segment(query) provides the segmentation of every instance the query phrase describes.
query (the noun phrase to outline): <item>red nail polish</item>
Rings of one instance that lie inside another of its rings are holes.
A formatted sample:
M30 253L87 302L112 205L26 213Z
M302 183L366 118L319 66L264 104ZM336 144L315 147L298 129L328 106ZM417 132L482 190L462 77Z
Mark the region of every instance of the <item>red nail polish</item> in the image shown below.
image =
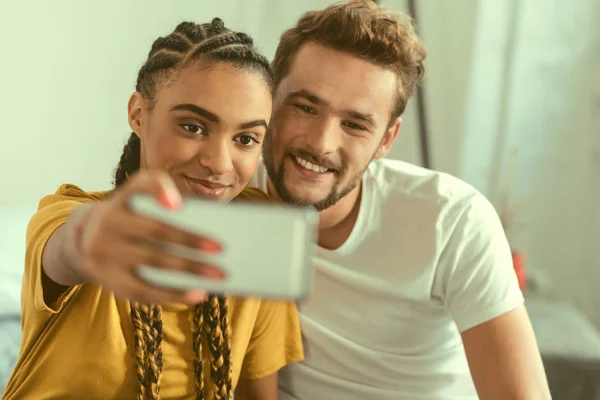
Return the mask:
M220 245L214 242L210 241L203 241L200 246L200 249L206 252L211 253L219 253L222 249Z
M175 194L170 191L163 191L161 194L161 203L167 208L172 209L176 209L181 205L181 201L180 197L176 194Z
M224 272L217 268L210 268L205 271L205 275L206 277L218 280L224 280L226 276Z
M192 291L193 292L188 292L186 296L187 301L192 304L197 304L202 302L206 300L206 295L204 292Z

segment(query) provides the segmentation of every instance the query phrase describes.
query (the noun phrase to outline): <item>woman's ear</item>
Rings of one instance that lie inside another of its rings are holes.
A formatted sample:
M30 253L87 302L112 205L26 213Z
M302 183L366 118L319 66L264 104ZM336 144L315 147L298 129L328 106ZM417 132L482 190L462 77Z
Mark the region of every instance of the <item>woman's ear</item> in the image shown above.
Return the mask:
M144 132L143 133L144 100L142 96L139 92L134 92L131 96L128 103L128 119L129 125L132 131L141 139L143 138Z
M394 140L397 136L402 123L401 118L397 118L395 122L387 129L381 142L374 156L377 159L385 157L389 151L392 145Z

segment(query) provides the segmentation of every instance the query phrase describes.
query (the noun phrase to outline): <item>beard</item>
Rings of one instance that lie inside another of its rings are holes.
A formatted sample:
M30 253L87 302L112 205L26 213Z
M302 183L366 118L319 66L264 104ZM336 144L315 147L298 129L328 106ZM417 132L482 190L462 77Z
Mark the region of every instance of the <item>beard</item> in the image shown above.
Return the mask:
M317 155L306 149L286 150L278 165L275 164L271 135L268 135L264 142L263 151L263 161L269 178L278 195L284 202L297 206L312 206L318 211L322 211L331 207L355 189L361 182L362 176L369 164L365 166L344 185L342 183L345 177L349 174L347 164L343 162L337 165ZM328 193L322 200L312 201L300 197L294 194L285 182L286 170L285 162L286 158L294 158L294 155L300 155L312 163L329 169L334 175L334 181Z

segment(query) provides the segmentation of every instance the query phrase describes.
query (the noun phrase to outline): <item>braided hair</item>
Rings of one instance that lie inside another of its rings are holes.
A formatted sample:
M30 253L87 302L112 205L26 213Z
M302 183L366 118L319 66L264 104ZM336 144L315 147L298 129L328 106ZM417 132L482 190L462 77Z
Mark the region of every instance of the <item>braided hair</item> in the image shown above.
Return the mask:
M239 68L255 71L262 74L271 90L273 86L273 79L268 60L258 52L253 45L253 40L246 34L229 30L220 18L214 18L211 23L199 24L184 22L178 25L170 35L158 38L153 44L146 62L139 71L135 89L148 101L148 107L151 109L161 82L176 70L183 68L197 61L228 62ZM203 377L203 338L206 339L209 354L212 389L215 400L230 400L232 391L232 379L230 338L230 329L227 317L228 308L225 296L211 294L205 304L196 305L191 314L194 352L194 376L197 400L203 400L205 391ZM137 381L139 385L138 400L158 400L163 363L161 343L163 338L162 321L162 308L158 305L148 305L132 302L130 307L134 331L134 353ZM140 168L141 143L139 137L132 132L125 146L114 176L115 187L121 185Z

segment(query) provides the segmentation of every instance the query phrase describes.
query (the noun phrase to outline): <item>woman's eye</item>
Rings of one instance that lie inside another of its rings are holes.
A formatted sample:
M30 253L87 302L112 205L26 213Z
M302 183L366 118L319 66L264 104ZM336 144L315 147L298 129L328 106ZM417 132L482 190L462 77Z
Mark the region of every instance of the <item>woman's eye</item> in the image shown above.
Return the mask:
M316 111L311 107L305 105L299 104L297 104L296 107L306 113L311 114L316 114Z
M252 137L247 135L243 135L236 138L236 140L242 145L246 147L250 147L256 145L254 144L258 144L258 141Z
M190 133L195 135L204 134L206 133L206 131L202 126L191 124L185 124L181 125L181 127Z

